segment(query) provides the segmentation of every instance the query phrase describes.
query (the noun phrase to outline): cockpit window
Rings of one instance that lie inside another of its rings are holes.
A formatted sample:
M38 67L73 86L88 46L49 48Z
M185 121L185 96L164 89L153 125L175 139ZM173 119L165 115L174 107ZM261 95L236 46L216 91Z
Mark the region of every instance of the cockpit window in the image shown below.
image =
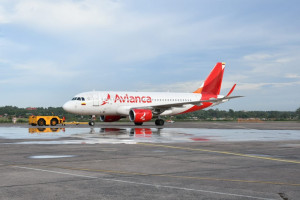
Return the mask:
M77 101L75 100L80 101L85 101L85 98L83 97L73 97L72 100L73 102L74 100Z

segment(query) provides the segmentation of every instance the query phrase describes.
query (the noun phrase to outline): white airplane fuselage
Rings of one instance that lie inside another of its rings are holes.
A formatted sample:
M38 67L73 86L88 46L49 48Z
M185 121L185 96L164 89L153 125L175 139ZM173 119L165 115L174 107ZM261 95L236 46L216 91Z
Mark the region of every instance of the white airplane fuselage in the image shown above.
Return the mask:
M174 115L186 112L190 109L196 105L190 104L187 103L190 101L192 102L201 100L202 95L197 93L177 93L149 92L131 92L99 91L93 91L77 94L72 100L67 102L63 105L63 109L71 113L81 115L116 115L127 116L131 108L150 107L163 104L167 105L175 103L182 103L186 102L187 104L177 107L173 107L164 111L159 115ZM224 96L218 95L219 98ZM84 100L83 102L82 97Z

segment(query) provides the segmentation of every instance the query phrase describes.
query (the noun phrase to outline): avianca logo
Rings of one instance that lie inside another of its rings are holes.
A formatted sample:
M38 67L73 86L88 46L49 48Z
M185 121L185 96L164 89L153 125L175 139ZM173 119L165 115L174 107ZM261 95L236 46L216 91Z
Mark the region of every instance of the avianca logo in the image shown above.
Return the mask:
M103 101L101 105L101 106L107 104L111 97L110 98L110 94L109 93L106 99L106 100Z
M145 121L145 119L146 113L144 112L143 116L140 118L141 120Z
M114 99L114 103L152 103L152 100L150 96L130 96L127 94L123 96L116 94ZM111 98L110 94L108 94L106 100L103 101L101 105L101 106L107 104Z
M130 96L127 94L123 96L118 96L120 95L116 94L114 102L117 103L117 102L120 103L152 103L152 100L150 96Z

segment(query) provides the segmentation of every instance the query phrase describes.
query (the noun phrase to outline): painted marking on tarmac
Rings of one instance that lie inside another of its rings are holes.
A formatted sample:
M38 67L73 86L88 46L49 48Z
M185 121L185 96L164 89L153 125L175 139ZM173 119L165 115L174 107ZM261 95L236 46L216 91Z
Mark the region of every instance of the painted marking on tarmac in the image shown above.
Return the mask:
M277 185L296 186L300 186L300 184L294 183L275 182L269 181L262 181L250 180L230 179L225 179L209 177L201 177L185 176L181 176L162 174L149 174L136 172L122 171L106 170L102 169L98 169L78 168L67 167L53 166L48 166L44 165L42 166L38 166L41 167L56 168L63 169L79 171L98 172L113 174L124 174L128 175L147 176L151 176L175 178L190 179L200 180L217 181L233 182L250 183L257 183L262 184Z
M153 184L137 182L123 180L117 179L111 179L98 177L81 175L77 174L61 172L57 171L40 169L38 168L34 168L18 166L12 166L12 167L30 170L46 172L51 173L61 174L73 176L80 177L95 179L103 180L107 181L124 183L128 184L142 185L151 186L157 188L165 188L181 190L197 192L208 193L220 195L224 195L231 196L256 199L265 200L276 200L274 199L261 197L257 197L253 196L243 195L231 193L219 192L207 190L203 190L188 188L171 186L165 185Z
M39 171L53 173L68 175L82 177L88 178L92 178L95 179L99 177L88 176L82 175L81 175L70 173L61 172L48 170L41 169L35 168L26 167L18 166L12 166L12 167L24 169Z
M148 143L138 143L136 144L147 146L151 146L167 148L180 149L184 150L199 151L214 153L222 154L233 155L243 157L247 157L260 159L276 161L281 162L289 163L300 164L300 161L293 160L279 159L270 157L266 157L260 156L250 155L238 153L223 151L219 151L203 149L198 149L186 147L171 146L167 145L152 144Z

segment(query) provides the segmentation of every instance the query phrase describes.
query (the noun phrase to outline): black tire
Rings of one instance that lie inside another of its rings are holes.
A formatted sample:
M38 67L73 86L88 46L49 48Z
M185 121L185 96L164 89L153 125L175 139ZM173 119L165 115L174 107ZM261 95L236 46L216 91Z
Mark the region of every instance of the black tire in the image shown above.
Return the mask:
M56 126L58 122L59 121L55 118L53 119L52 119L50 123L52 127L53 126Z
M40 118L37 123L39 126L45 126L46 124L44 119L42 118Z
M156 119L155 121L155 125L159 126L163 126L164 124L164 120L162 119Z
M95 122L94 121L90 121L89 124L90 126L94 126L95 124Z
M144 123L142 122L134 122L135 125L140 126Z

